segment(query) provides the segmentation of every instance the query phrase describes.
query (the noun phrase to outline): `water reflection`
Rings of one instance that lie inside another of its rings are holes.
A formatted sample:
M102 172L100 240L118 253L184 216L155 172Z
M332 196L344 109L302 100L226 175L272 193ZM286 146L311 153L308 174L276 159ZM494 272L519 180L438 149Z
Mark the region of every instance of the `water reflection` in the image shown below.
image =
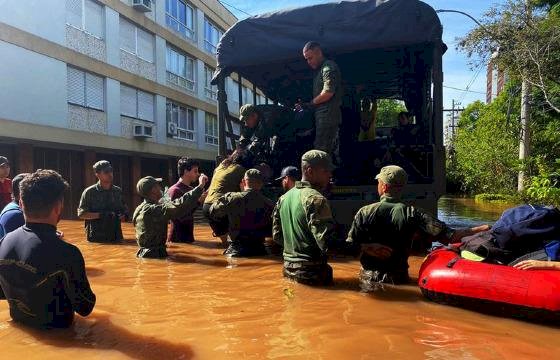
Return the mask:
M484 224L493 224L500 216L503 211L512 206L507 204L483 203L475 202L473 198L450 197L441 197L438 203L438 218L444 221L449 225L453 227L471 227Z

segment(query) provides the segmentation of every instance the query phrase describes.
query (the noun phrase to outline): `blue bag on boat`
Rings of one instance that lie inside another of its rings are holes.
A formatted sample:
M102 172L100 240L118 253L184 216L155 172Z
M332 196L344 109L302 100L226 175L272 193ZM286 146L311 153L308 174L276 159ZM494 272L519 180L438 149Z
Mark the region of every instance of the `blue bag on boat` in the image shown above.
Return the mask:
M543 248L544 244L552 240L560 239L560 212L557 208L550 207L527 205L522 205L506 210L499 219L493 226L491 230L497 245L502 249L510 250L519 255L525 254Z
M545 245L545 250L547 255L549 259L553 261L557 261L560 260L560 241L556 240L550 242Z

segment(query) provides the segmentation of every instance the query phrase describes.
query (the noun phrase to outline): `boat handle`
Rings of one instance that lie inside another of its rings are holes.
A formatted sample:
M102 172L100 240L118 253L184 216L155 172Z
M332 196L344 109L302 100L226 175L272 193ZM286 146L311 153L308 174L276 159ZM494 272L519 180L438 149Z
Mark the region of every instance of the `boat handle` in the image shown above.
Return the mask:
M458 256L449 261L449 263L447 265L448 268L452 268L455 264L460 258L460 256Z

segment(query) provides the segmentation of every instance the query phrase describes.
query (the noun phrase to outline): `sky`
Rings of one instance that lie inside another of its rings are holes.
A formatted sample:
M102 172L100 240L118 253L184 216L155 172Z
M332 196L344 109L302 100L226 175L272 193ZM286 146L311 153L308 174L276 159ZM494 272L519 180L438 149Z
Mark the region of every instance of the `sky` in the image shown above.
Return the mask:
M443 26L443 39L449 48L443 58L444 78L444 108L451 109L452 100L460 101L463 107L477 100L485 101L486 85L486 68L478 69L472 69L465 54L456 50L457 38L465 35L477 25L465 15L453 13L440 13L439 16ZM266 12L289 8L332 2L328 0L224 0L220 1L239 19L248 18L247 14L256 15ZM495 3L499 3L505 1L491 0L422 0L436 9L447 9L463 11L480 20L484 13ZM469 83L473 83L469 87L470 92L461 91L448 88L466 89Z

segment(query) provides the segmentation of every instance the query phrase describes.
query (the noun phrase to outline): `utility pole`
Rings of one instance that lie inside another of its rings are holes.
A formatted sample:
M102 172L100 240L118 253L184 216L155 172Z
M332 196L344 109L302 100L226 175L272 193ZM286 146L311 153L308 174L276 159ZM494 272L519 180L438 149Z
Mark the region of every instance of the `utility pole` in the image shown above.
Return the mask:
M525 165L525 160L529 157L530 149L530 132L529 128L530 120L530 99L531 87L526 78L526 74L523 74L522 79L521 99L520 120L521 125L520 129L519 152L519 159L522 167L518 174L518 192L523 192L525 185L525 173L524 169ZM531 19L532 15L530 0L525 0L525 6L528 19Z

